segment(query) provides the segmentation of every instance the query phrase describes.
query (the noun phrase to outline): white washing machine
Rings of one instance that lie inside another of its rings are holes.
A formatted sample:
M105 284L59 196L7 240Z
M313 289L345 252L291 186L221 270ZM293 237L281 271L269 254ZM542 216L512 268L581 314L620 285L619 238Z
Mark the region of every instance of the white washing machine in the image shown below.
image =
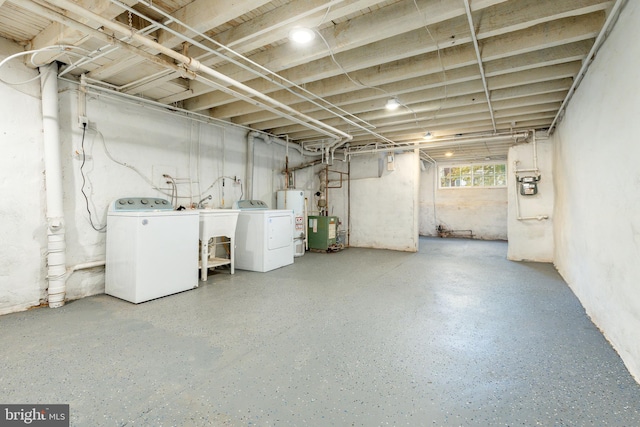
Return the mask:
M261 272L267 272L294 263L294 243L293 239L294 219L292 210L269 209L264 202L257 200L242 200L234 204L234 208L240 210L237 221L236 234L235 264L237 269Z
M198 260L199 212L195 210L175 211L167 200L141 197L117 199L111 206L107 215L106 259L105 276L105 293L133 303L140 303L198 287Z

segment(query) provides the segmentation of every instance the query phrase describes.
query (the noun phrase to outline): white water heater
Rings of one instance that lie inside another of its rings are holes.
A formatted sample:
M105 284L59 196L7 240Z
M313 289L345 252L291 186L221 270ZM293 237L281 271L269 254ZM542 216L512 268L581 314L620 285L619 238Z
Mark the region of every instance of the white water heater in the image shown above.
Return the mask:
M289 190L279 190L276 194L276 199L277 209L282 209L293 210L294 218L294 256L298 257L304 255L305 251L305 219L306 215L305 198L304 190L287 189Z

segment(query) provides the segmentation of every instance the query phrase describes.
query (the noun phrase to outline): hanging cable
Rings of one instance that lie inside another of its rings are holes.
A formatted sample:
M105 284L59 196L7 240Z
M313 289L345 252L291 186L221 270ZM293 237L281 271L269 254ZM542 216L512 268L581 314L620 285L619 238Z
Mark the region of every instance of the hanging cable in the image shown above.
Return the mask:
M172 203L174 196L173 190L173 186L171 194L167 193L164 189L160 188L153 183L152 180L147 177L139 171L136 167L125 162L123 162L113 157L108 149L105 139L103 134L97 130L93 131L99 136L102 143L103 148L106 155L110 160L119 165L128 168L134 172L147 183L150 187L166 196L171 197Z
M86 133L87 124L83 122L83 127L81 145L82 162L80 168L80 172L82 179L81 193L84 197L85 201L86 209L88 213L88 217L90 224L95 231L102 232L106 232L107 225L105 224L104 226L98 227L93 223L92 214L90 210L88 197L84 190L86 184L86 180L83 169L86 162L86 157L84 145Z
M363 83L352 78L343 66L339 63L335 57L333 50L326 39L320 32L316 30L316 32L320 37L326 46L330 56L332 60L345 76L355 85L359 87L371 89L380 91L392 97L392 94L388 91L379 87L367 85Z
M445 95L444 99L446 102L447 96L447 78L446 69L442 58L441 49L438 42L432 34L428 26L428 22L426 16L426 14L422 14L416 0L413 0L415 6L418 12L423 16L424 22L423 28L424 28L431 39L434 43L436 47L436 51L440 66L441 66L444 85L445 91Z
M163 174L162 176L167 179L166 183L172 185L171 204L175 207L173 208L178 208L178 202L179 204L177 189L177 185L175 179L171 176L167 174ZM175 203L174 201L175 198Z
M429 122L436 120L438 115L442 108L442 105L448 100L448 88L446 70L442 58L441 49L437 41L429 29L426 17L422 12L416 0L412 0L418 12L425 21L423 27L435 45L437 57L442 71L444 86L444 97L437 109L432 118L428 119ZM355 86L363 88L376 90L394 98L398 99L396 95L383 88L365 84L358 80L354 79L344 67L340 63L337 59L332 48L320 31L316 30L316 33L324 43L332 60L341 71ZM413 115L416 126L422 128L425 133L429 130L421 122L418 117L417 113L410 107L406 104L398 101L400 105L410 112Z
M72 54L76 55L80 57L84 57L83 55L75 54L69 50L74 49L85 51L83 52L88 52L87 50L80 48L76 46L66 45L53 45L55 46L50 46L39 49L25 51L14 54L7 57L0 62L0 69L7 63L12 60L21 56L32 55L31 62L36 68L44 64L35 64L33 60L36 54L46 51L58 50L62 53ZM0 78L3 83L10 85L20 85L29 83L35 80L41 78L39 74L33 78L20 82L10 82Z

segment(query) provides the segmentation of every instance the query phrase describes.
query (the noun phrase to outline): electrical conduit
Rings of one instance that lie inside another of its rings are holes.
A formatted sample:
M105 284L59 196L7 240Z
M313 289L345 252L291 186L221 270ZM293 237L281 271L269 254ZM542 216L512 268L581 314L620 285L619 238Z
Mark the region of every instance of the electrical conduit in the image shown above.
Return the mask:
M41 77L44 157L45 165L46 200L47 234L47 259L48 299L49 307L56 308L64 305L66 285L66 253L65 230L63 206L63 193L61 155L61 148L59 132L58 105L57 63L53 63L39 68Z

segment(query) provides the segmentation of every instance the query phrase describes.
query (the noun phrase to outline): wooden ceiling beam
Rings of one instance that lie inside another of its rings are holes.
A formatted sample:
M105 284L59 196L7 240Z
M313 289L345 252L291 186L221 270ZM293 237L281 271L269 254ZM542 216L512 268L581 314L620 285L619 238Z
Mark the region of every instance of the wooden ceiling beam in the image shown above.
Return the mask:
M77 30L69 28L57 22L53 22L32 39L30 49L34 50L55 45L71 45L78 46L88 40L89 36ZM122 9L108 0L81 0L76 2L85 8L110 19L113 19L122 13ZM59 58L64 55L58 52L43 52L38 55L38 60L42 63L48 63ZM99 24L91 22L88 19L75 17L77 20L93 28L100 28ZM126 4L131 6L137 3L137 0L121 0Z
M235 19L240 16L269 3L272 0L234 0L231 8L228 0L194 0L170 15L199 32L206 32ZM166 30L160 29L157 35L157 41L164 46L174 47L182 43L183 39ZM167 27L187 37L193 37L197 34L189 30L176 23L170 23Z
M349 0L329 2L325 0L297 0L278 7L249 21L240 24L215 35L215 40L239 53L245 53L279 41L288 36L288 32L293 25L313 27L320 25L321 20L328 22L373 6L384 0ZM225 61L223 59L198 46L190 46L189 54L208 66L213 67ZM198 84L183 93L170 96L159 102L170 103L180 101L194 95L196 90L211 91L210 87ZM155 83L150 83L130 89L127 93L133 94L142 92L153 87ZM172 73L158 80L158 84L181 76L176 73ZM202 44L217 51L219 47L203 39Z
M589 15L537 26L509 35L515 40L527 40L516 47L502 38L484 40L481 48L486 62L499 61L489 67L492 76L497 74L497 67L510 68L509 58L516 60L516 53L527 54L542 50L536 57L545 64L559 62L559 57L564 53L573 58L583 54L586 45L577 42L591 39L603 17ZM476 62L475 53L470 44L468 44L387 63L350 73L352 79L370 86L375 86L428 74L428 70L436 73L441 72L443 64L446 69L471 65ZM215 92L186 101L185 108L198 111L204 107L211 108L210 102L215 100L217 107L212 113L217 118L227 118L260 110L255 107L236 104L221 105L230 100L228 96ZM358 87L344 75L339 75L333 78L307 84L306 88L319 96L324 97L339 93L351 92ZM288 103L295 102L294 96L286 91L280 91L270 96ZM257 89L267 93L269 85L255 81L254 88L260 83ZM376 57L382 62L386 59L382 53ZM552 39L548 34L557 34ZM565 48L564 44L570 44L570 48ZM550 56L545 62L545 55Z
M268 0L239 0L235 3L233 8L228 8L228 0L195 0L171 14L176 18L197 30L204 31L223 24L236 17L238 13L246 13L268 2ZM107 79L143 63L140 57L130 55L123 51L117 60L91 72L89 77L96 79ZM179 46L184 40L165 30L158 30L156 37L159 43L167 47L174 48ZM173 23L168 27L185 34L193 36L193 33L181 27L177 24ZM150 66L149 74L162 70ZM170 74L174 79L176 74ZM161 23L166 19L160 19ZM155 55L159 52L151 52Z
M565 79L573 77L578 71L580 67L580 62L575 61L565 64L561 64L518 72L496 75L488 80L489 86L491 93L497 90L512 88L538 83L550 82L559 79ZM264 121L253 123L249 121L245 121L245 125L254 125L261 129L270 129L277 128L279 133L289 133L288 127L292 123L284 119L274 119L271 121ZM387 97L380 98L382 104L377 104L377 109L371 109L367 110L354 108L351 104L348 111L367 121L373 120L381 114L386 114L382 106ZM305 113L319 120L329 119L330 115L326 112L320 111L314 112L308 111ZM503 92L498 92L498 101L508 94ZM475 79L479 78L476 70L473 75ZM455 93L457 85L452 85L454 89L452 93ZM408 102L403 97L403 102ZM412 109L414 105L410 105Z
M437 51L439 47L448 47L465 43L471 41L463 5L456 2L435 2L423 0L417 2L420 9L419 14L413 2L400 2L321 31L323 37L331 47L332 58L322 40L316 39L314 48L307 47L303 50L288 43L251 56L251 59L288 79L301 84L337 75L341 72L335 63L333 57L346 70L350 71L382 63L370 51L384 53L385 62L402 59L422 53ZM254 76L231 65L220 67L219 72L227 74L261 91L274 90L269 83L263 88L260 80L255 80ZM506 0L479 0L473 3L475 8L484 8L504 2ZM202 95L210 92L210 88L195 84L192 88L195 95ZM212 100L202 102L203 106L188 109L205 109L220 105L220 101ZM464 37L450 37L456 34L468 34ZM231 98L222 96L222 100L227 102ZM423 28L428 25L429 33Z
M356 71L355 67L373 67L398 61L441 49L446 50L451 46L471 42L467 20L461 16L447 21L441 21L431 27L430 32L436 38L437 44L422 27L408 33L403 25L401 34L367 45L366 48L354 49L341 53L334 52L334 58L349 73ZM496 20L491 29L492 34L501 34L487 40L488 46L483 42L481 48L484 61L488 61L537 50L595 37L604 20L604 12L597 12L592 14L553 20L556 16L548 12L537 18L551 20L547 23L533 26L529 28L512 31L514 27L504 25ZM279 73L284 77L290 80L305 84L342 73L330 56L322 59L306 63L302 66L295 66L272 63L271 70L278 71L286 65L286 70ZM215 91L187 101L186 108L197 111L223 105L232 99L228 96ZM268 82L260 79L245 81L249 86L264 93L270 93L278 89ZM526 10L518 10L514 13L521 16L520 19L537 19ZM281 61L285 58L290 58L296 52L282 52L282 55L275 55L275 61ZM277 53L270 50L257 55L271 55ZM379 55L371 55L371 51L379 52ZM482 13L490 14L491 8ZM224 114L218 116L216 111L216 117L225 118ZM267 61L257 61L261 63L270 63ZM366 31L372 33L367 26Z
M470 120L467 116L471 113L484 117L488 117L486 99L480 97L484 93L479 93L472 96L457 97L448 105L440 105L436 102L421 104L411 111L405 111L375 120L368 121L376 127L376 132L383 134L400 130L420 127L427 129L444 124L451 125L457 123L463 123ZM543 111L551 111L556 107L556 111L566 94L566 92L555 92L500 101L493 107L497 117L531 114ZM299 126L292 126L285 129L272 129L273 134L285 134L294 140L298 140L313 137L313 133ZM329 120L325 122L347 132L350 130L350 126Z

